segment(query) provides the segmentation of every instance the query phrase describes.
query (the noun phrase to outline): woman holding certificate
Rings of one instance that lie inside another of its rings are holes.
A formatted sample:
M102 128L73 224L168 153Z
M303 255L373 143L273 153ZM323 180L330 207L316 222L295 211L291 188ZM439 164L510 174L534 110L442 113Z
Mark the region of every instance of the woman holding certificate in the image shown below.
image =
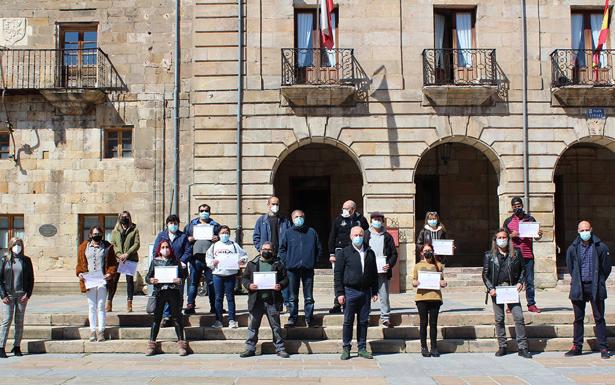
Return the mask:
M495 354L498 358L507 354L505 320L505 304L510 309L515 323L515 330L519 356L526 358L532 358L531 354L528 349L523 313L519 299L519 292L524 289L525 278L523 257L520 250L514 248L511 238L507 230L502 228L497 231L493 238L491 250L486 252L484 257L482 277L488 294L492 299L495 318L495 325L499 348Z
M247 263L247 253L235 242L230 239L230 228L224 224L219 231L219 241L210 247L206 254L206 260L207 266L213 270L213 278L215 290L215 302L216 320L211 327L218 328L222 328L223 300L226 294L228 307L229 328L238 328L238 324L235 318L235 303L234 292L236 281L236 277L239 271L240 265Z
M422 245L419 254L421 258L420 262L416 264L414 268L412 284L417 290L415 299L420 319L420 328L421 354L425 357L440 357L437 347L437 323L439 311L442 304L442 295L440 289L447 286L442 273L443 265L435 259L432 246L428 243ZM431 352L427 348L427 326L429 324L430 332Z
M155 252L155 256L151 263L145 279L154 286L155 307L154 314L154 319L151 327L150 340L148 344L147 356L155 355L158 352L156 340L161 324L164 309L166 304L168 304L171 312L178 341L178 354L181 356L187 356L187 344L184 337L183 321L181 311L181 300L182 294L180 290L182 279L183 269L178 268L180 262L175 256L171 245L168 240L164 240L159 243L158 248Z
M424 227L420 231L417 238L416 245L419 254L423 246L426 244L432 245L432 253L434 240L443 240L447 239L447 235L445 226L440 220L439 214L434 211L426 212ZM445 256L436 255L436 260L442 264L446 264ZM422 258L419 256L419 260Z
M110 284L106 307L107 312L112 312L112 303L120 277L121 273L125 273L127 286L127 312L132 312L132 306L134 291L134 277L139 259L138 252L140 245L140 241L139 232L135 224L132 222L131 215L128 211L123 211L118 217L118 221L112 232L111 239L118 261L118 270Z

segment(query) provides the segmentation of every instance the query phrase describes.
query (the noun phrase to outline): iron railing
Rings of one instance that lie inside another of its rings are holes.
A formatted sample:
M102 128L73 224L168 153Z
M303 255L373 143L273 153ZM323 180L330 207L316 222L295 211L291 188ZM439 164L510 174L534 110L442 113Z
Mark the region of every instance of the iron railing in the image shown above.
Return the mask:
M341 85L345 84L356 85L360 69L355 60L353 49L309 49L281 48L282 86L301 85Z
M497 65L495 49L446 49L424 49L422 53L423 59L423 83L425 86L436 85L497 85Z
M106 53L99 48L91 49L0 49L0 88L12 90L76 89L100 89L106 91L125 90L126 86L114 67Z
M603 50L599 53L596 53L592 50L556 49L551 53L552 79L552 87L559 87L580 85L591 86L615 86L615 74L613 65L615 62L615 50Z

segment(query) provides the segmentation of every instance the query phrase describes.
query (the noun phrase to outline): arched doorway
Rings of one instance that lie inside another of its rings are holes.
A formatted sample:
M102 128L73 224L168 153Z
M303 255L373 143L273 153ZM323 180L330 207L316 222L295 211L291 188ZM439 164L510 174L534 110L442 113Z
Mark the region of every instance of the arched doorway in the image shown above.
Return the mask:
M589 143L578 143L567 149L558 161L554 174L555 192L555 236L557 248L557 266L565 266L565 255L568 247L577 235L577 225L580 220L586 219L591 221L596 234L612 248L615 242L615 153L602 146Z
M497 188L498 184L498 176L491 161L481 152L472 146L460 143L445 143L430 149L421 159L415 172L416 198L415 202L416 224L415 238L424 226L425 215L429 211L437 211L446 227L449 239L454 239L457 248L455 256L447 258L449 267L472 267L481 266L484 253L490 246L492 232L499 227L499 214Z
M276 171L274 181L274 191L281 201L281 211L287 216L295 209L300 209L304 211L306 216L306 223L317 231L323 247L323 255L319 263L319 267L329 267L327 248L330 229L333 219L340 213L343 202L350 199L356 202L359 212L363 213L362 208L362 191L363 181L361 172L355 161L344 151L334 146L326 144L308 144L295 150L284 159Z

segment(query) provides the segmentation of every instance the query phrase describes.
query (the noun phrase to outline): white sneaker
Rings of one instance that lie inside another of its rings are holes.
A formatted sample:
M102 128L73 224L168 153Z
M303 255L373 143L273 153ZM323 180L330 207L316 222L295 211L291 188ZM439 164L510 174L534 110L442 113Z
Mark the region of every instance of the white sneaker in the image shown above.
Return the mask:
M235 329L239 327L239 325L237 321L231 320L229 322L229 328L231 328Z
M95 342L97 338L96 333L96 331L95 330L90 332L89 341L91 342Z
M221 321L216 320L212 325L211 327L214 328L219 329L223 327L223 325Z

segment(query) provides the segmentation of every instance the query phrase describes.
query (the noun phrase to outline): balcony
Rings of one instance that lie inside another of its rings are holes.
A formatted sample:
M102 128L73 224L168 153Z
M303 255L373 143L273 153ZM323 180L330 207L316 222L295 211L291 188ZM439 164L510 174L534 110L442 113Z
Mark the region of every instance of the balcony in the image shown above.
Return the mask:
M291 106L306 107L329 106L353 106L357 101L358 92L367 77L362 75L362 71L354 58L353 49L300 49L282 48L281 53L282 78L281 83L281 93Z
M109 59L108 55L100 49L0 49L0 71L2 86L8 93L17 94L40 93L63 113L69 115L77 115L86 113L93 105L105 102L107 92L126 90L126 86Z
M551 53L552 81L552 105L579 107L608 106L615 106L615 73L613 65L615 61L615 50L604 50L594 57L594 52L590 50L557 49Z
M427 104L438 106L454 106L491 105L495 103L495 97L498 92L498 86L497 65L495 49L446 49L423 49L423 91Z

